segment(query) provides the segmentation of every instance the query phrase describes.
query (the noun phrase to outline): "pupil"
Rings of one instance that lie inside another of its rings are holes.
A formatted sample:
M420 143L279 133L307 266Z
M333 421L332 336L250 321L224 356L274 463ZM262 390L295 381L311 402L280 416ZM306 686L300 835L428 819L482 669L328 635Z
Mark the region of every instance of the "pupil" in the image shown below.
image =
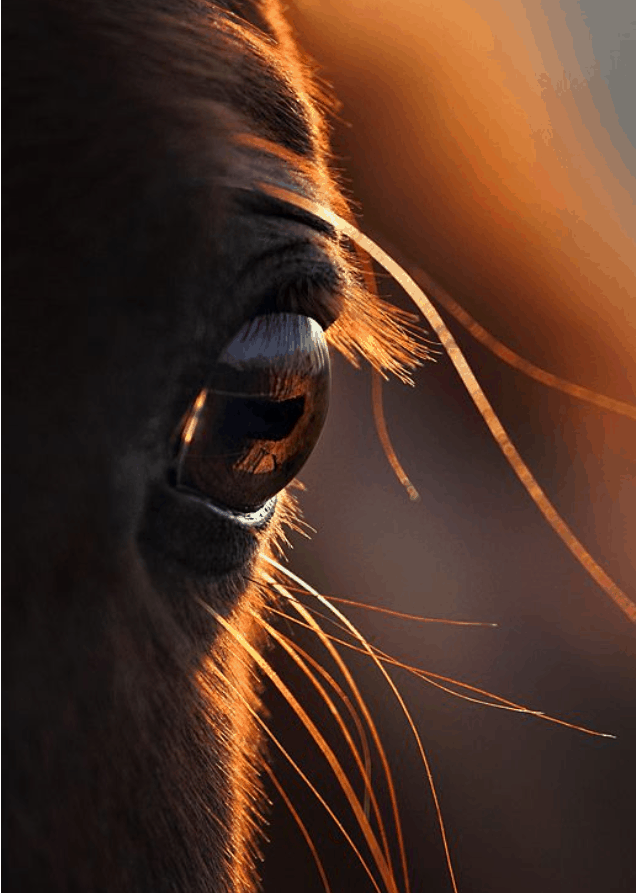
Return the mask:
M245 325L222 353L206 387L198 396L182 429L176 464L176 486L221 506L242 512L258 509L287 485L298 472L313 450L326 418L330 385L329 354L323 331L313 319L295 314L274 314L258 318Z
M280 441L289 436L303 415L305 404L305 396L299 396L291 399L276 402L263 399L239 398L228 402L227 413L219 434L220 439L227 438L228 442L265 439L273 441Z

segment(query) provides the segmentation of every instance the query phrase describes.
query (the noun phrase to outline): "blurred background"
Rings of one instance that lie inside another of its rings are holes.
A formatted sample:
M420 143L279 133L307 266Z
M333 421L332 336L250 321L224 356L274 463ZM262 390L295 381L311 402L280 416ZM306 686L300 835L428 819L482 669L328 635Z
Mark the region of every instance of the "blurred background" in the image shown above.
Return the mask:
M511 473L445 356L418 371L414 390L391 381L384 389L387 421L398 454L422 499L411 503L385 460L373 423L370 374L336 360L331 414L326 432L301 478L307 489L301 500L306 520L317 530L310 542L294 535L289 567L323 593L428 617L498 623L497 629L416 623L352 607L344 609L371 643L406 662L471 684L565 720L616 735L616 740L595 738L535 718L487 708L451 697L402 671L393 673L421 733L439 794L459 889L462 893L628 891L636 890L636 653L634 627L570 556ZM636 375L636 8L627 0L297 0L287 9L300 41L340 100L333 137L337 161L363 230L408 262L419 266L496 337L536 365L593 390L634 403ZM636 431L635 422L545 388L496 359L446 318L514 442L565 520L620 586L636 597ZM383 737L396 778L413 891L452 891L426 776L404 719L385 682L364 656L347 658ZM276 772L315 841L334 892L374 890L340 833L283 758L275 758ZM263 871L265 892L324 889L295 821L272 789L272 823ZM280 737L355 836L355 824L325 761L288 709L270 693L267 704ZM270 656L335 748L341 736L311 686L280 652ZM278 627L325 664L325 651L289 621ZM386 276L378 277L382 294L406 309L405 298ZM355 768L341 747L341 759L355 779Z

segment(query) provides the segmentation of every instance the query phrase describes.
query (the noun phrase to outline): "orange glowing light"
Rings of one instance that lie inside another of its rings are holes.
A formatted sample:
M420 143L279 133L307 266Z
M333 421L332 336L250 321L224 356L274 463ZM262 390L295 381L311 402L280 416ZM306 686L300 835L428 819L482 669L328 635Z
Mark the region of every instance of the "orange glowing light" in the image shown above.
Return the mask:
M185 426L182 439L185 444L190 444L194 435L199 419L201 411L205 402L207 396L207 392L204 388L199 394L196 399Z
M383 194L403 195L411 216L421 207L429 255L438 258L440 270L426 268L433 276L474 282L523 308L559 307L632 355L636 341L636 180L627 164L636 165L635 151L619 124L607 83L601 78L585 18L577 8L566 14L559 4L542 4L540 0L392 0L383 4L366 0L297 0L304 28L319 59L334 18L340 22L337 39L329 38L329 57L335 67L348 71L353 82L365 80L366 95L378 93L378 150L367 147L369 177L384 179ZM449 269L450 246L462 246L453 256L457 270ZM368 140L363 129L358 128L358 139Z

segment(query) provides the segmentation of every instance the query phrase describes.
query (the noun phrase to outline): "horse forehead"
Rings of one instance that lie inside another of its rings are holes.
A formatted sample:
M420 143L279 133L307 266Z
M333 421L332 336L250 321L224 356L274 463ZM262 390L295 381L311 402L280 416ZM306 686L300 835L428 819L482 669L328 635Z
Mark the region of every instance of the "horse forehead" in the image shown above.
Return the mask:
M235 112L246 116L261 134L275 139L277 144L303 157L313 157L320 139L318 119L312 100L305 90L306 79L304 67L297 56L291 43L268 22L252 17L250 24L221 10L213 22L232 52L234 72L238 72L238 81L230 76L225 86L227 96Z

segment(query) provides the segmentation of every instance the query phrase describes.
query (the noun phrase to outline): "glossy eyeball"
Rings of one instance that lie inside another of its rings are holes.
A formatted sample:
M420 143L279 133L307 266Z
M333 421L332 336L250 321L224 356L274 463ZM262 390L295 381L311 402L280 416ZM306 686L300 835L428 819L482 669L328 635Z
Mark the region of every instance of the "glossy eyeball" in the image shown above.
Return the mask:
M199 394L182 427L176 465L176 486L224 508L243 513L255 511L286 486L298 472L315 447L327 414L330 386L330 367L327 343L321 327L311 318L294 314L273 314L259 317L244 326L222 353L206 386Z

